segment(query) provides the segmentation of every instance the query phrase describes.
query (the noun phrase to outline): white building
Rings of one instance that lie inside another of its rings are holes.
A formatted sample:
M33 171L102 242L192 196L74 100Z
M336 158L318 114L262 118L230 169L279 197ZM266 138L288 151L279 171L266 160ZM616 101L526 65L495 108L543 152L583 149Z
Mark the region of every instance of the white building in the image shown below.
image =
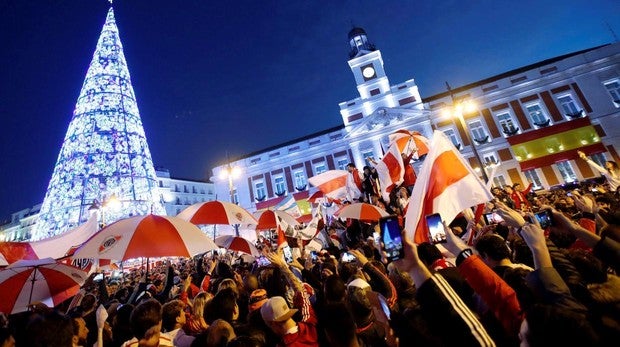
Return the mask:
M171 177L169 171L164 168L156 168L157 182L159 189L161 200L168 216L175 216L182 210L195 203L210 201L215 200L215 195L214 184L206 181L184 179ZM21 241L30 239L32 233L32 229L37 220L41 204L37 204L31 208L21 210L12 214L10 220L0 226L0 241ZM105 220L99 222L106 223Z
M230 166L241 168L242 176L234 180L233 190L241 206L251 210L267 208L276 204L290 193L298 200L306 199L313 188L308 186L306 179L329 169L342 169L350 162L361 168L369 157L379 158L387 143L387 135L398 129L416 130L429 137L435 128L444 131L478 172L489 171L489 165L500 164L493 182L499 186L532 181L536 190L597 176L584 161L578 159L576 152L579 148L598 161L611 160L620 161L617 150L620 143L620 128L615 123L620 114L620 43L591 48L542 61L427 97L421 97L414 79L392 85L384 71L381 53L369 41L363 29L355 28L348 34L351 50L349 64L354 77L359 97L339 104L343 125L251 153L231 161ZM454 111L462 102L474 102L477 110L462 115L468 131L456 120L444 111ZM227 197L229 190L227 181L217 181L216 194ZM216 178L229 164L213 168ZM473 145L484 163L480 165L474 153Z

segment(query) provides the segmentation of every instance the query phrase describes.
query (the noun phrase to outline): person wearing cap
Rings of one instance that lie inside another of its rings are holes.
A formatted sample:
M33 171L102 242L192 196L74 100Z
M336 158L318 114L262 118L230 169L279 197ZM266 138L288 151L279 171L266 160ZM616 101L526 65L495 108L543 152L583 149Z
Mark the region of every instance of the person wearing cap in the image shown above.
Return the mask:
M265 289L255 289L251 294L248 301L248 310L250 313L256 311L254 310L260 309L265 302L267 302L268 298L267 293Z
M291 309L284 298L280 296L275 296L267 300L260 309L261 315L267 326L276 334L281 337L281 345L286 346L318 346L317 323L317 318L311 305L302 283L292 272L284 260L281 249L278 253L270 253L266 256L272 264L278 267L294 290L294 307L296 308ZM299 322L295 322L291 317L300 310L302 318Z

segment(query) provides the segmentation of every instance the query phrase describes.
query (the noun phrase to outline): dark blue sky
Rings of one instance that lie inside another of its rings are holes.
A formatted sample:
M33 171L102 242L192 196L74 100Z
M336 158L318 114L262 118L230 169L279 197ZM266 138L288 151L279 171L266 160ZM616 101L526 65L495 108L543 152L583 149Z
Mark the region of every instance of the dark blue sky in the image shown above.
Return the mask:
M370 39L382 51L386 71L393 85L414 77L424 98L443 91L445 81L456 87L548 58L615 41L605 22L620 36L620 3L616 0L518 1L292 1L116 0L114 8L142 119L155 165L168 167L174 177L209 179L212 165L225 161L227 150L231 157L241 155L341 124L338 103L358 96L352 74L347 66L348 50L347 34L353 24L365 28ZM1 0L0 5L0 103L1 126L0 147L0 219L42 201L108 8L105 0Z

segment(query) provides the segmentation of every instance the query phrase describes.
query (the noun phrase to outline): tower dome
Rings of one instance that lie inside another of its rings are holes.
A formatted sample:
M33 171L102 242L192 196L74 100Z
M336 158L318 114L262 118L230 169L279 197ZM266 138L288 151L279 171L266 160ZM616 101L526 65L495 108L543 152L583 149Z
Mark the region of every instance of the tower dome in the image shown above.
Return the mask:
M374 45L368 41L367 35L364 29L359 27L354 27L349 31L348 36L350 47L349 57L352 58L360 56L372 51L375 51L376 49Z

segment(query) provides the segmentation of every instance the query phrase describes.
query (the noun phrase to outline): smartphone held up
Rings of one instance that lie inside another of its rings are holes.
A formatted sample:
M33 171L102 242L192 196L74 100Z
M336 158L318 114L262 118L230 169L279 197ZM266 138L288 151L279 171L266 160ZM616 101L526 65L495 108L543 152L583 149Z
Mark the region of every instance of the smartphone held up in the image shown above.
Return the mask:
M380 238L382 250L384 251L388 260L392 261L404 258L404 253L401 232L397 216L388 216L382 218L379 220L380 232Z
M554 225L553 220L553 218L550 210L544 210L539 212L535 213L535 217L543 230L549 227Z
M429 239L432 244L443 243L447 242L446 234L444 228L443 222L439 213L428 215L425 216L429 232Z

